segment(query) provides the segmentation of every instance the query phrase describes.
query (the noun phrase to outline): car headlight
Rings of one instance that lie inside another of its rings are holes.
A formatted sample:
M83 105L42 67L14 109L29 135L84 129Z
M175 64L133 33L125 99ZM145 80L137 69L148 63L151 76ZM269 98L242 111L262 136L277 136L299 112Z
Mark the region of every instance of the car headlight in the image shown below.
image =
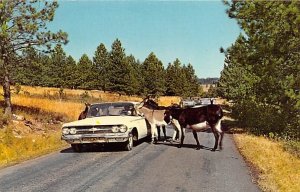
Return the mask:
M71 134L76 134L76 132L77 132L75 128L71 128L69 132Z
M66 134L69 134L70 133L70 129L68 128L64 128L63 127L62 132L64 135Z
M119 127L117 126L112 126L112 131L113 133L117 133L119 131Z
M122 124L119 128L120 132L121 132L123 133L127 131L127 126L123 125Z

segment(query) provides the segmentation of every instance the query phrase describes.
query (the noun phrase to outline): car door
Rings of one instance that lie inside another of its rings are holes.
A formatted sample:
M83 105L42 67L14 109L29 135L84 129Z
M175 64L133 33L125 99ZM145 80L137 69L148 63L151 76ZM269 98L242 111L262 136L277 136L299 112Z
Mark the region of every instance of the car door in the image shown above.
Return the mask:
M137 116L137 122L139 137L139 139L143 138L148 136L150 132L150 129L148 125L147 124L145 117L141 116Z

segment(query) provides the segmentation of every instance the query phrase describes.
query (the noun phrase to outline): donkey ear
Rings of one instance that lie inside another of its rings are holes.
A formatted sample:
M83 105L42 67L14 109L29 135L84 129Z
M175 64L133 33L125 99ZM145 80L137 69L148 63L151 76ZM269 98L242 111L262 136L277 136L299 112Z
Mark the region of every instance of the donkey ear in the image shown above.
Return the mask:
M149 100L150 96L148 95L141 101L144 102L146 101Z
M137 110L143 107L144 103L145 103L145 99L144 98L142 102L141 100L141 102L134 105L135 110Z

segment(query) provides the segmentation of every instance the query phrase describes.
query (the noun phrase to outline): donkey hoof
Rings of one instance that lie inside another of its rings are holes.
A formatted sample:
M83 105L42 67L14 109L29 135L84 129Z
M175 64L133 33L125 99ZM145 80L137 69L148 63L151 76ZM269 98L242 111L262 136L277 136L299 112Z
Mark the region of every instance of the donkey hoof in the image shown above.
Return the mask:
M200 150L202 148L198 147L197 146L196 150Z
M179 145L178 144L178 148L181 148L183 146Z
M216 152L215 151L217 150L215 148L210 151Z

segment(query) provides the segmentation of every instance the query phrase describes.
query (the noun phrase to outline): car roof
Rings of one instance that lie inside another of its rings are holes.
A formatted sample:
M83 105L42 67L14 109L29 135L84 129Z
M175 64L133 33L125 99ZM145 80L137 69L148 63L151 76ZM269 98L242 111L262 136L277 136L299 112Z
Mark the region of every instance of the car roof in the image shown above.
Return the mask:
M90 104L93 105L106 104L110 104L114 103L118 104L119 103L130 103L135 105L140 102L132 101L117 101L115 102L108 102L94 103Z

